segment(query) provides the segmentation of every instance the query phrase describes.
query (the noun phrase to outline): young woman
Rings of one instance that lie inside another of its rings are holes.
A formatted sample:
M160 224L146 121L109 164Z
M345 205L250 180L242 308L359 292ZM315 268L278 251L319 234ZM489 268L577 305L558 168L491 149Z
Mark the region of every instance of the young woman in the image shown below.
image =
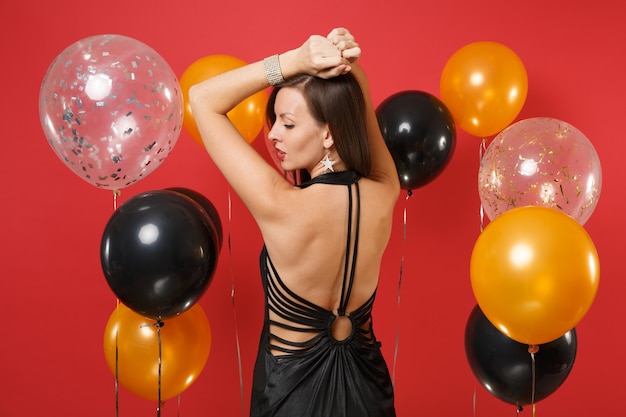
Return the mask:
M190 104L203 141L212 159L250 211L259 227L265 243L261 254L260 265L266 301L264 326L253 378L251 416L395 417L392 382L372 327L371 313L379 277L381 260L391 232L393 211L400 189L397 171L381 135L371 101L365 75L356 62L362 53L353 36L343 27L331 31L326 37L313 35L297 48L214 77L192 87L189 92ZM303 171L304 182L294 186L247 143L225 114L244 99L269 86L275 86L268 103L269 138L272 142L283 171Z

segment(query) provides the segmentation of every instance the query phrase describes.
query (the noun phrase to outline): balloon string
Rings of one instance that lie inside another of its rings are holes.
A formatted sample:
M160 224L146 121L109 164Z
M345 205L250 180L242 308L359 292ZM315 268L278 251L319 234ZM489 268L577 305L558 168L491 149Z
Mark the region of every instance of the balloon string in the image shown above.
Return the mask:
M181 401L181 394L178 394L177 399L177 404L178 408L177 412L177 416L180 417Z
M236 346L238 362L240 396L242 417L245 415L244 391L243 388L242 362L237 320L235 300L235 282L234 277L231 238L231 234L230 232L232 224L232 204L230 190L228 193L228 220L229 224L228 243L228 247L231 271L231 298L233 313L235 332Z
M484 229L484 209L481 202L480 206L479 215L480 219L479 232L480 230L481 234Z
M479 155L479 161L482 161L482 159L485 153L486 153L487 147L486 142L486 138L483 137L480 144Z
M113 193L113 209L114 211L117 210L118 204L117 199L118 201L118 197L121 195L121 191L119 190L114 190Z
M483 137L479 146L479 165L485 153L487 148L486 143L486 138ZM480 221L479 228L480 226L480 231L481 233L484 229L484 209L481 201L480 207L479 218L480 216Z
M119 306L120 304L119 299L116 299L116 322L118 325L117 329L118 329L115 333L115 403L116 417L119 417L119 350L118 346L119 328L120 321L119 310Z
M400 316L399 312L400 310L401 292L403 272L404 265L405 253L407 230L407 204L408 200L412 195L412 191L408 190L403 211L403 233L402 250L399 273L397 302L398 320L396 326L396 336L393 361L392 384L395 388L396 365L399 347L400 323Z
M159 320L156 322L158 341L158 385L157 400L158 404L157 411L157 417L160 417L162 404L161 397L161 389L162 367L162 348L161 333L161 329L163 322Z
M536 345L529 345L529 351L531 358L531 380L532 378L531 387L531 395L532 413L532 417L535 417L536 410L535 406L536 374L536 367L535 354L540 348Z
M119 417L119 347L118 343L119 331L116 331L115 334L115 382L114 386L115 394L115 413L116 417ZM113 190L113 209L114 213L117 210L118 204L117 200L122 191L119 190ZM119 307L120 303L119 298L116 298L116 321L118 324L118 330L119 330L120 317L119 314Z
M473 417L476 417L476 409L477 397L477 393L476 388L474 388L473 397L472 405L473 413Z
M157 417L160 417L161 413L161 408L163 404L161 400L161 387L162 365L162 351L161 328L166 324L162 321L158 320L154 323L141 325L140 328L147 327L152 327L152 326L157 328L158 352L158 367L157 390Z

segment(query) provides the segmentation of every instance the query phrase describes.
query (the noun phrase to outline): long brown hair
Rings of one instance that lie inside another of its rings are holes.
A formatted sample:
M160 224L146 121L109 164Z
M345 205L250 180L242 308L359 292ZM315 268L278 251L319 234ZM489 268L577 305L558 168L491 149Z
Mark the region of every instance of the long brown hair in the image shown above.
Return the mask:
M278 91L282 88L295 88L301 92L314 119L321 124L327 124L333 137L335 146L339 155L348 168L364 176L368 176L371 171L371 156L367 134L365 114L365 103L362 91L355 77L350 72L330 79L324 79L308 75L299 75L289 79L273 89L269 98L266 111L266 120L270 128L276 122L276 116L274 107ZM305 169L299 173L300 181L305 181L311 177Z

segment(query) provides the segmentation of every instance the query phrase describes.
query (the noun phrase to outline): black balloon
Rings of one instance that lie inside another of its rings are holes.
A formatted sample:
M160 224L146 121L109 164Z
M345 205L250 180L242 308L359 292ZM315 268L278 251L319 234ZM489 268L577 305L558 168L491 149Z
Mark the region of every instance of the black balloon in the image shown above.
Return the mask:
M419 91L403 91L390 96L380 104L376 110L378 122L385 142L394 160L398 173L402 190L412 190L430 183L445 169L452 157L456 143L456 128L451 114L444 104L436 97L428 93Z
M175 191L161 190L147 192L134 196L117 209L107 223L101 241L101 263L104 274L111 289L122 303L137 313L158 320L173 317L192 307L205 292L213 277L217 263L218 251L214 227L208 214L199 204Z
M217 241L221 250L223 242L223 230L221 220L218 211L209 199L202 194L194 190L182 187L173 187L167 189L178 192L191 198L201 206L206 211L210 218L214 227Z
M535 354L535 373L534 396L533 395L532 358L529 352L529 345L520 343L505 335L492 325L477 305L471 313L466 326L465 335L465 351L471 369L478 380L493 395L503 401L519 406L528 405L546 398L560 387L569 375L575 360L578 339L574 328L556 340L545 344L538 345L538 350Z

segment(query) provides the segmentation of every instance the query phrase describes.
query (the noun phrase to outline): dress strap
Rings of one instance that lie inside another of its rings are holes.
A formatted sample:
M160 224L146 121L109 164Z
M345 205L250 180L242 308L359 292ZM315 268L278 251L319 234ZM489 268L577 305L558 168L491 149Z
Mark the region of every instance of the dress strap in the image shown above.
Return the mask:
M338 310L338 316L345 316L353 285L358 248L360 220L360 194L358 181L362 176L356 172L351 170L324 173L298 186L301 188L305 188L315 184L323 184L346 185L348 190L348 201L349 201L348 214L346 248L346 256L344 262L344 273L340 303ZM356 206L355 208L352 185L354 187L354 191L356 198ZM354 229L354 238L352 235Z
M267 252L267 248L264 244L260 257L262 274L266 299L266 315L265 320L269 349L292 356L308 355L315 347L333 340L331 325L337 317L346 316L355 278L360 226L360 197L359 180L362 176L350 171L340 171L321 175L303 185L302 188L317 184L327 184L338 185L346 191L348 198L345 253L343 263L341 292L336 312L317 305L291 290L281 279ZM375 291L370 298L360 306L348 314L353 327L352 337L336 343L353 343L362 347L374 347L377 343L371 328L371 310L375 295ZM271 330L270 326L309 335L295 340L286 340Z
M347 185L348 191L348 214L346 246L346 256L344 262L344 273L341 298L340 304L338 310L338 316L344 316L347 308L353 285L356 267L358 248L360 221L360 193L358 181L354 181L354 191L356 195L356 207L354 207L354 202L353 193L351 185ZM352 237L352 232L354 228L354 237Z
M310 180L298 185L298 187L303 188L309 187L314 184L329 184L348 185L356 183L362 176L356 172L351 170L342 171L330 172L320 175L311 179Z

